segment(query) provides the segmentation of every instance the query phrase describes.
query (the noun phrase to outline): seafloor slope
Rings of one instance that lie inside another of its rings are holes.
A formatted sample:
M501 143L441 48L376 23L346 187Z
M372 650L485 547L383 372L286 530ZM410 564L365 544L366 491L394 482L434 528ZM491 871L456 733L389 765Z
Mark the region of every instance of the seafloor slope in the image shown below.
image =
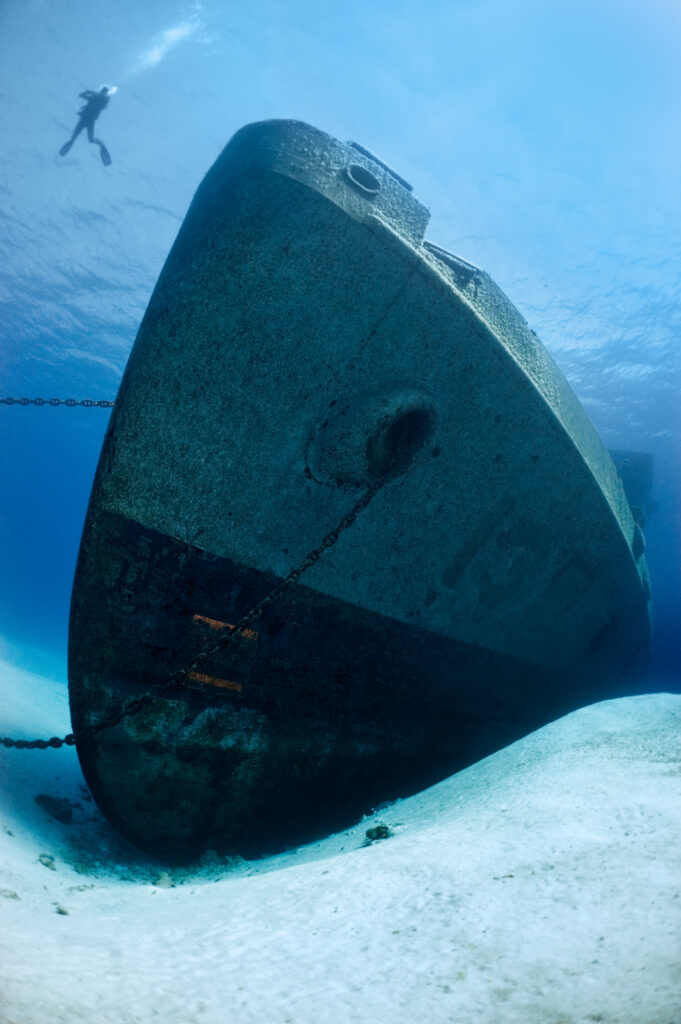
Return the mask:
M478 1024L677 1024L681 1019L681 783L678 756L681 696L657 694L595 704L554 723L415 797L390 805L349 831L295 852L255 862L206 858L193 869L165 870L123 844L88 798L74 750L0 751L3 774L0 841L0 1019L3 1024L143 1024L158 1019L167 1024L262 1024L266 1021L294 1024L402 1024L474 1021ZM69 729L65 689L2 664L0 690L5 735L60 734ZM367 842L366 831L384 825L389 838Z

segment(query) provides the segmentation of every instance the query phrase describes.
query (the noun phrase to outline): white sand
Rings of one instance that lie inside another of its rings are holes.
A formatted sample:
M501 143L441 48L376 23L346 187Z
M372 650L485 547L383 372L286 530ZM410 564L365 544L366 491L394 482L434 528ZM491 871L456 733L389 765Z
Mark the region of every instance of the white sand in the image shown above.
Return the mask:
M681 696L660 694L596 704L553 724L421 794L391 805L347 832L285 855L255 862L213 860L193 869L165 871L131 851L109 828L88 798L74 751L1 751L2 797L0 808L0 1021L4 1024L129 1024L159 1020L166 1024L417 1024L678 1024L681 1020L681 792L679 735ZM64 688L4 663L0 667L1 733L24 736L63 734L70 728ZM54 820L33 798L40 793L75 803L71 825ZM393 837L364 846L366 829L380 821L391 828Z

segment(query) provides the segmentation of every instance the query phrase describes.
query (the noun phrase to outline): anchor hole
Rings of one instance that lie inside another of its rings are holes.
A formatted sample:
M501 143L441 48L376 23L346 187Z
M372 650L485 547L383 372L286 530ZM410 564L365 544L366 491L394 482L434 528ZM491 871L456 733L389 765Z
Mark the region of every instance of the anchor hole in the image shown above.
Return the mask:
M432 411L421 408L407 410L388 422L380 425L367 442L366 455L370 475L375 478L396 476L406 471L419 451L433 433L434 419Z

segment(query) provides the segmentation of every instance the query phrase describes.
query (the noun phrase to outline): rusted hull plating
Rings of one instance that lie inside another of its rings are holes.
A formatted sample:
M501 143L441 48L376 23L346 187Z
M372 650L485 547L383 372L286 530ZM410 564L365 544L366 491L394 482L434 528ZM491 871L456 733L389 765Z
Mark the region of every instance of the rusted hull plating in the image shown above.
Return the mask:
M71 709L81 763L96 800L114 825L134 843L168 860L187 860L206 847L252 855L304 841L346 824L372 807L439 779L581 704L635 690L648 658L647 580L641 531L631 515L613 465L559 371L488 275L422 240L428 215L398 178L367 154L295 122L268 122L240 131L202 183L157 285L127 367L102 453L83 536L72 600L69 665ZM314 547L378 474L386 484L337 545L242 634L196 666L184 679L117 725L88 735L86 729L196 661Z

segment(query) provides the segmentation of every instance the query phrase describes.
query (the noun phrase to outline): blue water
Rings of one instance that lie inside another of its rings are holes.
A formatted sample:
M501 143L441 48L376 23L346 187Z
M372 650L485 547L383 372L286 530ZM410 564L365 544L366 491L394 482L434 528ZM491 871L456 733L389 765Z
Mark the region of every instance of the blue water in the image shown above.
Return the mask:
M654 498L659 507L646 528L654 598L654 660L650 689L681 687L681 551L681 315L678 290L681 142L681 10L670 0L598 0L544 0L350 1L333 7L306 0L241 4L93 3L4 0L0 9L0 395L112 399L159 270L199 181L230 136L243 124L268 117L295 117L370 148L409 180L432 212L429 238L489 271L522 312L566 374L608 447L653 451L655 458ZM30 668L64 678L69 594L89 489L109 414L106 410L0 407L0 635L5 655ZM114 160L107 169L82 135L66 158L57 155L75 125L80 92L106 82L119 88L96 125Z

